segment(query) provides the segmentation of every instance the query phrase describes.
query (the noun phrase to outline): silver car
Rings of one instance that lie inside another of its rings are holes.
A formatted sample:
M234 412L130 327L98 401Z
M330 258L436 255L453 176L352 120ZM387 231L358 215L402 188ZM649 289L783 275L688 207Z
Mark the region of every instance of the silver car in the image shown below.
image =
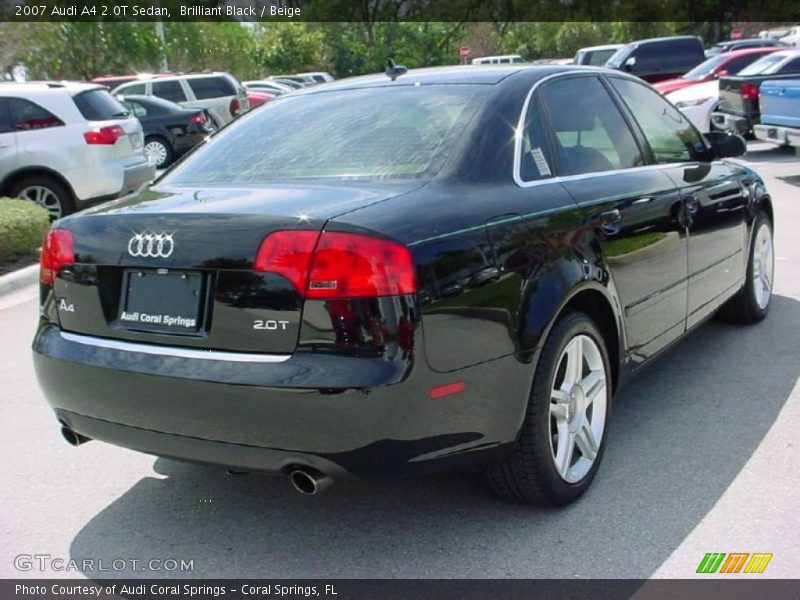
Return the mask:
M0 83L0 196L22 197L38 203L50 212L51 218L56 219L94 202L115 198L135 192L154 178L155 168L144 155L142 126L104 87L96 84L43 82L39 83Z
M244 87L229 73L204 73L186 75L160 76L147 80L126 83L114 88L113 93L117 95L150 95L174 102L188 108L201 108L207 111L216 127L221 127L250 108Z

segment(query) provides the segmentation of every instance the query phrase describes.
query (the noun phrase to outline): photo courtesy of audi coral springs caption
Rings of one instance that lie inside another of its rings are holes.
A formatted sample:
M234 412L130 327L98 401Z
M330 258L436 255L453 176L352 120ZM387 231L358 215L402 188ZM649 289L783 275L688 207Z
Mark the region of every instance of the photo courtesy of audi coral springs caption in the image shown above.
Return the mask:
M762 181L752 170L723 159L744 154L744 142L732 133L713 132L704 137L649 85L627 73L591 67L492 64L411 71L395 66L385 74L343 80L285 95L227 126L139 195L58 220L48 234L41 258L41 318L33 345L37 377L68 441L75 446L94 439L161 456L214 464L237 471L286 475L302 493L314 493L339 479L416 474L466 467L483 470L493 489L527 502L565 506L585 492L598 470L608 438L613 394L641 367L714 314L742 323L755 323L767 315L773 282L773 207Z

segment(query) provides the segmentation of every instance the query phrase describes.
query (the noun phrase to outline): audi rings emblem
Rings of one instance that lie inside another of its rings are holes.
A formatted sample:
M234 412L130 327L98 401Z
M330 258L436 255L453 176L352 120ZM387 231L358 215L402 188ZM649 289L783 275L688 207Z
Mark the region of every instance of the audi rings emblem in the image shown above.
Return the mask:
M167 258L172 255L174 248L174 242L171 234L165 233L153 233L145 232L133 235L130 239L128 245L128 253L133 257L156 258Z

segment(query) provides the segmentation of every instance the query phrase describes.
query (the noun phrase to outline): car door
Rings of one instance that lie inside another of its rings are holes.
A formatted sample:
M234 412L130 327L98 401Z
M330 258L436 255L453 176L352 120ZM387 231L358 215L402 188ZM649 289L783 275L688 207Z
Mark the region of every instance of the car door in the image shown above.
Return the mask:
M682 218L688 230L688 281L687 326L691 327L709 315L740 286L746 267L746 215L747 193L738 180L737 167L724 161L716 160L698 132L680 112L649 87L633 80L610 76L611 82L632 114L646 140L653 159L677 186L686 209Z
M629 357L635 363L641 363L680 335L685 329L687 258L686 231L680 222L681 200L675 185L659 168L646 165L643 145L600 76L593 74L555 79L543 85L539 92L547 111L555 149L555 168L562 184L583 211L583 231L593 233L584 242L598 241L605 263L597 266L607 271L618 296L624 316Z
M13 124L7 99L5 98L0 98L0 181L2 181L16 168L17 160L17 144L15 130Z

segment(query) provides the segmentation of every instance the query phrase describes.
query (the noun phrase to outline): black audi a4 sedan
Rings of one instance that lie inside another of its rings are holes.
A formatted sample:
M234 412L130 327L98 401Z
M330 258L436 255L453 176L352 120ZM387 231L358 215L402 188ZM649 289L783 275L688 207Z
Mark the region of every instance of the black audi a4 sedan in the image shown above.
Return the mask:
M564 505L579 497L593 480L607 444L612 396L640 368L717 312L737 322L756 323L768 313L773 277L773 212L769 195L757 173L723 158L744 153L742 138L717 132L706 139L650 86L628 74L586 67L512 65L429 69L343 80L280 98L223 129L140 195L59 220L47 235L41 261L41 318L33 345L37 377L67 440L76 446L93 438L151 454L218 465L233 470L287 475L300 492L314 493L338 479L417 474L457 468L481 469L495 490L534 504Z

